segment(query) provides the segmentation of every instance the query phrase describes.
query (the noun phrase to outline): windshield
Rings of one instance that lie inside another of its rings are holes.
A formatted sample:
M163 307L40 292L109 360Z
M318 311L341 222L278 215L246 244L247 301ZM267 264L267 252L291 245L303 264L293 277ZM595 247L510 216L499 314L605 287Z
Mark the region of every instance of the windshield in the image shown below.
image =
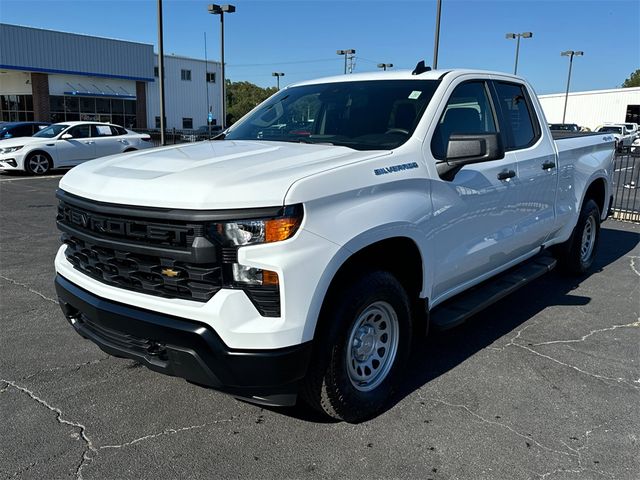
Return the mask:
M357 150L392 149L408 141L440 82L433 80L385 80L381 81L364 81L318 84L293 87L281 91L265 102L259 109L245 117L227 132L225 139L234 140L257 140L328 144L346 146Z
M610 133L622 133L622 127L610 126L604 126L606 127L602 127L597 131L601 132Z
M58 135L67 128L69 127L69 125L59 124L55 124L41 130L32 136L37 137L52 138Z

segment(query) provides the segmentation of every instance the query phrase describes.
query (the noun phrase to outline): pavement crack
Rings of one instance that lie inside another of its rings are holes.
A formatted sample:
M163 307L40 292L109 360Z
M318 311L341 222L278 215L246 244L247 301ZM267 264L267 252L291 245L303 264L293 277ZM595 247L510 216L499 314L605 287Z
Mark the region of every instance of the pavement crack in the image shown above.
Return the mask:
M534 439L532 436L524 434L503 423L488 419L478 414L465 405L461 404L455 404L447 402L441 399L434 399L434 401L448 406L454 408L462 409L483 423L499 427L500 428L505 429L516 435L546 451L556 453L563 456L578 458L578 454L574 451L563 451L554 449L543 444Z
M204 428L208 424L199 424L201 425L196 425L185 427L175 429L171 428L166 429L161 432L155 434L151 434L140 437L125 443L112 445L106 445L99 447L99 450L108 449L117 449L122 448L159 437L169 435L173 435L182 432L197 429ZM217 423L223 422L222 421L212 422ZM231 419L223 421L232 421Z
M594 334L609 331L615 330L621 328L636 328L640 327L640 317L638 320L632 323L621 325L614 325L609 327L598 329L593 330L578 339L558 340L536 343L531 346L549 345L552 344L573 343L577 343L582 342Z
M630 265L631 269L636 275L640 276L640 270L639 272L637 265L636 267L635 261L636 259L640 259L640 256L629 256L630 260Z
M28 285L20 282L0 274L0 278L14 285L22 287L48 301L52 302L58 306L58 301L43 294L32 288Z
M69 365L58 366L40 370L22 377L20 380L27 380L44 373L48 373L57 371L62 370L71 369L76 371L84 367L97 364L112 357L108 356L97 359L92 360L85 362Z
M86 427L82 424L64 418L63 413L60 409L51 405L43 399L38 396L32 391L24 387L17 384L13 381L4 379L0 379L3 382L17 390L25 394L38 403L56 414L56 421L61 424L68 425L79 430L79 434L86 445L82 455L81 460L76 469L76 477L78 480L82 480L82 471L85 466L92 461L93 457L91 453L96 454L97 450L88 436L86 432Z

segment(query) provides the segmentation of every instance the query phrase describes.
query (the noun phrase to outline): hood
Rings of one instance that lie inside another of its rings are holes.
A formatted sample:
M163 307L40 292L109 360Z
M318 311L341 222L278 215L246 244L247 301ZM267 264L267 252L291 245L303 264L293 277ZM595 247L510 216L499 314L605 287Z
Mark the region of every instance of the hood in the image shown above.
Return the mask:
M50 143L56 139L36 137L12 137L10 138L0 138L0 148L4 148L16 146L23 146L38 143Z
M107 157L85 163L73 169L61 179L60 188L69 193L102 202L153 207L195 209L214 209L247 208L282 205L287 191L296 180L330 169L354 162L389 154L389 151L359 151L339 146L259 141L235 141L225 140L193 143Z

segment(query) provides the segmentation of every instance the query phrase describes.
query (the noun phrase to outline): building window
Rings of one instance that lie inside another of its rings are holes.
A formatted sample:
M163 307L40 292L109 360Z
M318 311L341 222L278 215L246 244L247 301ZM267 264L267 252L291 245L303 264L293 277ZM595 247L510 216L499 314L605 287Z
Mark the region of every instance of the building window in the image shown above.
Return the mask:
M182 69L181 72L181 80L186 81L191 81L191 70Z
M185 129L193 129L193 119L191 118L184 118L183 116L182 121L182 128Z
M157 67L154 67L154 77L159 77L159 67L155 66Z
M50 121L54 123L68 121L95 121L115 124L127 128L134 128L136 125L136 100L103 97L51 96L50 98Z
M15 121L32 121L34 117L33 106L33 100L32 95L0 95L0 121L14 122Z
M215 83L215 72L207 72L206 75L206 82L209 83Z
M160 116L156 116L155 119L155 128L159 129L160 127L161 129L160 120Z

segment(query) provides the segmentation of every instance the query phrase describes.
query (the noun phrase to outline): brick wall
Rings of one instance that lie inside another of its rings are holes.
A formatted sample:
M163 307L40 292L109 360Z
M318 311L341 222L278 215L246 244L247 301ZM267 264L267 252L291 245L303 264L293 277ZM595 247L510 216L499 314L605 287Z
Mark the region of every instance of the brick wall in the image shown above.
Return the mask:
M143 129L147 128L146 89L146 83L141 81L136 81L136 128Z
M50 116L49 84L48 75L43 73L36 73L32 72L31 77L33 101L34 115L34 121L43 121L47 122L51 121Z

